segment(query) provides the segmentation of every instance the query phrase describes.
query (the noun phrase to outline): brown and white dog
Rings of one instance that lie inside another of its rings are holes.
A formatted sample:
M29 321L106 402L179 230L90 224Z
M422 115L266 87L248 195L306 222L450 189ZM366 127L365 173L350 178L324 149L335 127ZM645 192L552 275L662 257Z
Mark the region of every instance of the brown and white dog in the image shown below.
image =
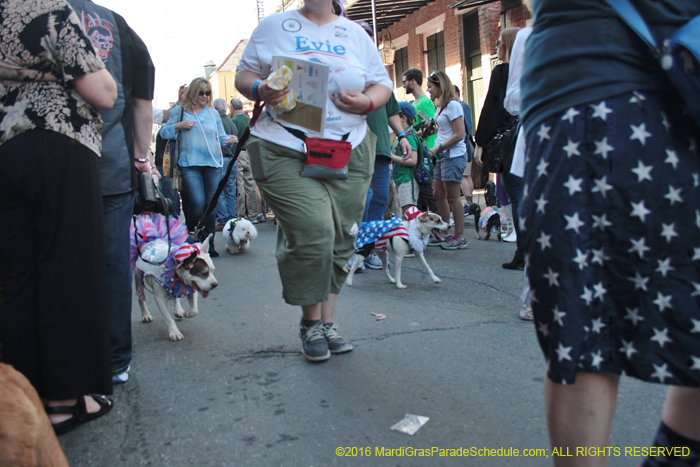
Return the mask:
M36 391L29 381L20 373L15 370L12 366L0 363L0 466L27 467L68 467L68 462L63 452L41 401Z
M227 251L231 254L237 254L247 252L250 247L250 242L257 237L258 231L252 222L246 219L231 219L226 223L222 232L226 241L226 245Z
M141 257L137 258L134 270L134 280L144 323L152 322L153 318L148 310L145 299L144 289L153 293L156 303L167 323L169 338L174 341L180 340L184 338L170 314L168 308L168 301L171 297L175 302L175 319L192 318L198 314L197 296L201 294L205 299L211 290L218 286L214 273L215 267L208 252L210 235L204 242L191 245L186 243L173 250L164 264L152 264L147 262ZM190 307L186 312L181 306L179 298L185 295L188 299Z
M356 259L349 272L345 282L348 286L352 286L353 278L356 269L374 249L384 253L378 255L382 261L383 271L388 280L399 289L407 288L401 281L401 270L403 259L412 246L416 257L435 283L441 282L440 278L436 276L425 260L424 252L430 237L431 229L448 230L448 224L442 221L439 215L431 212L422 213L416 207L410 207L405 213L407 220L401 221L396 218L385 221L374 221L363 223L358 234ZM396 278L392 277L388 269L388 249L393 251L395 256ZM370 231L375 231L379 226L381 237L374 241L366 234Z

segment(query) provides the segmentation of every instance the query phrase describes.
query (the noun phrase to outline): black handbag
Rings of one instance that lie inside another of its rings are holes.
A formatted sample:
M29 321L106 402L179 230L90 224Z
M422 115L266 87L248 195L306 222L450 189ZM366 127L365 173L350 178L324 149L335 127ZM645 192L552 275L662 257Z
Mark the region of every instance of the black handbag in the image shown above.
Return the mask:
M482 155L482 164L485 171L502 174L510 171L512 161L515 147L520 126L518 118L515 118L511 126L503 130L496 133L491 139L484 149Z

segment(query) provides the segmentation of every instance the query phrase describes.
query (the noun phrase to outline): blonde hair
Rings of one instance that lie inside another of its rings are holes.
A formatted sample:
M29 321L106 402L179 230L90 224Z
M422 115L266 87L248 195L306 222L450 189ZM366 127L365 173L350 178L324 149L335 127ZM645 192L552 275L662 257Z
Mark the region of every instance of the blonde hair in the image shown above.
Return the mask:
M520 28L508 28L502 31L500 35L501 41L504 46L506 53L505 57L499 57L500 60L505 63L510 61L510 58L514 42L517 34Z
M185 109L191 112L197 107L197 100L200 91L212 90L210 84L205 78L199 77L192 80L192 81L187 88L184 98L183 97ZM213 96L211 93L207 98L206 107L212 107Z
M443 71L438 71L431 73L428 79L431 83L438 86L439 90L438 95L434 97L433 101L436 107L444 108L452 99L455 99L454 86L448 76Z

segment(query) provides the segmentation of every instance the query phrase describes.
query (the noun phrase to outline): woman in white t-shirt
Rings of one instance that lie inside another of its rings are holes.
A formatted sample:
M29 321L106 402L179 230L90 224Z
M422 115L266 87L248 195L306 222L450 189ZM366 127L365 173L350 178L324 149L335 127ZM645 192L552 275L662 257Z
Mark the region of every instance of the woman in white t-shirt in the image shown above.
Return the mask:
M303 354L309 361L325 361L334 353L343 353L354 348L339 335L333 317L338 296L347 274L344 265L354 251L354 237L350 234L353 224L360 224L374 164L376 137L366 129L365 114L386 105L393 86L374 44L363 28L342 16L342 7L333 0L306 0L302 8L266 17L256 28L242 56L235 79L236 88L249 99L265 101L266 108L252 129L247 148L254 177L263 195L275 214L278 226L277 259L285 302L302 307L300 330ZM276 92L268 86L267 78L272 71L271 65L274 55L318 62L329 66L328 97L326 101L327 118L322 138L329 140L347 140L352 146L347 180L331 180L300 177L306 150L303 141L286 130L294 125L278 120L273 106L283 100L288 88Z
M440 244L441 248L450 250L467 248L467 241L464 237L464 210L460 196L460 186L467 161L465 138L464 116L461 104L455 99L454 87L449 78L443 71L432 72L427 81L428 92L436 107L435 121L437 125L437 134L436 145L429 151L437 157L434 172L434 197L436 201L438 212L445 223L450 221L450 208L454 222L454 236L448 234Z

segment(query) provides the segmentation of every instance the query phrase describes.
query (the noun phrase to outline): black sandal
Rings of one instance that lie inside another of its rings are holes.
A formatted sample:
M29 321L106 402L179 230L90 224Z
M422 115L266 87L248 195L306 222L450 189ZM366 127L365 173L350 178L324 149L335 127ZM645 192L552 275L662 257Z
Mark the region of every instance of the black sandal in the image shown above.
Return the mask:
M58 423L51 423L56 435L61 435L69 432L86 422L99 418L109 412L113 406L113 401L102 395L89 395L100 407L99 411L88 414L85 401L85 396L80 396L77 403L72 406L59 406L45 407L47 415L54 415L63 414L72 415L71 418Z

